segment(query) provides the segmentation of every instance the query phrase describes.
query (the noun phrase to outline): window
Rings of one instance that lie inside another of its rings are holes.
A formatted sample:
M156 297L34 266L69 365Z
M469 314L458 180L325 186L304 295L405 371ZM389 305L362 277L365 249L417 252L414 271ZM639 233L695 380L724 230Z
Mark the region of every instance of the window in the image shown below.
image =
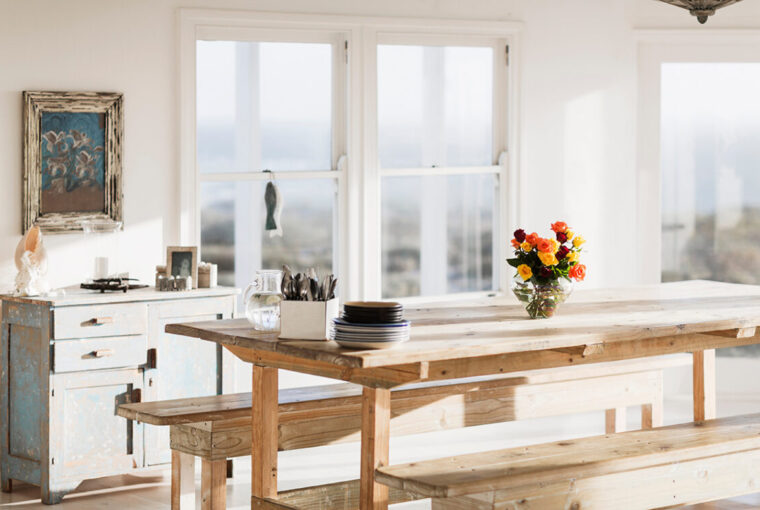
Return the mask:
M337 38L333 37L320 42L261 41L198 41L196 57L197 81L197 166L200 178L200 237L203 260L218 264L220 284L244 287L252 280L253 272L261 268L279 268L286 263L298 271L313 266L321 273L333 272L336 263L337 171L333 171L342 134L337 132L333 123L336 106L341 99L336 97L334 73ZM283 237L270 237L264 228L266 214L264 191L268 179L276 180L285 205L281 217Z
M495 163L493 132L494 113L493 88L494 47L486 46L401 45L381 44L378 48L378 148L382 180L382 297L426 296L497 289L493 260L495 221L498 214L496 193L500 168Z
M310 266L339 275L341 299L376 299L491 291L504 288L503 260L508 251L506 198L515 190L508 187L507 148L508 44L515 27L501 22L461 26L456 22L334 18L322 16L284 17L246 12L233 19L223 13L188 11L182 15L183 83L191 74L195 86L182 88L182 166L187 182L183 196L183 243L200 243L202 260L218 263L221 283L245 288L258 268L279 268L283 262L300 271ZM269 178L276 179L283 198L282 225L285 236L270 238L264 230L264 189Z
M661 86L662 246L662 280L704 279L751 284L760 284L760 148L756 142L760 132L760 101L756 95L760 85L760 63L670 63L662 65Z

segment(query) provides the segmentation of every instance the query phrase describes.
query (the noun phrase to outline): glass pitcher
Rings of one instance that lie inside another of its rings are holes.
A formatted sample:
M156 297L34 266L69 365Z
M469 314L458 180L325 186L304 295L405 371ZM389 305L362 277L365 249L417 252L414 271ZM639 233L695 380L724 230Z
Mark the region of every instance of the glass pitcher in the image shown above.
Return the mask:
M282 300L281 287L282 272L278 270L261 270L255 272L255 280L245 289L244 298L246 317L256 330L263 331L278 331L280 327L280 304Z

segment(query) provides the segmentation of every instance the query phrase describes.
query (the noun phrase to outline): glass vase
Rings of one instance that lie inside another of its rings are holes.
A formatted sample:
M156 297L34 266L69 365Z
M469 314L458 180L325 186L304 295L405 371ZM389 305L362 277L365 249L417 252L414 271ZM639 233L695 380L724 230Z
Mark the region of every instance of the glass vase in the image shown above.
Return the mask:
M520 276L516 276L513 280L512 285L512 291L525 308L531 319L548 318L552 317L560 305L568 298L572 291L573 287L572 281L562 278L551 280L545 283L538 283L531 281L524 281Z

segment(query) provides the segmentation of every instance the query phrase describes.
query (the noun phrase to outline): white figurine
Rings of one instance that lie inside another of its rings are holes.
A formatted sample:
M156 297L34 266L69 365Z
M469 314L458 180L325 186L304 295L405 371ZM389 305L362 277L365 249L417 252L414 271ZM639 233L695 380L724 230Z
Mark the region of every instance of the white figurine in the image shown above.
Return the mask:
M47 254L42 241L42 234L38 226L33 226L21 239L16 249L15 256L15 262L18 272L15 282L15 294L19 296L27 296L44 295L50 292L50 286L45 277L48 269Z

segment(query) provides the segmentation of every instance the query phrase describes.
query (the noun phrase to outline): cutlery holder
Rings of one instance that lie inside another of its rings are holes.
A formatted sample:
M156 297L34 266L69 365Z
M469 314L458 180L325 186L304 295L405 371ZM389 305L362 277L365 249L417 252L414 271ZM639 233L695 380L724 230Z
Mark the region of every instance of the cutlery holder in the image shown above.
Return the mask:
M339 305L337 297L327 301L292 301L286 300L281 302L281 329L279 338L284 339L313 340L327 340L330 336L330 329L332 325L332 319L339 316Z

